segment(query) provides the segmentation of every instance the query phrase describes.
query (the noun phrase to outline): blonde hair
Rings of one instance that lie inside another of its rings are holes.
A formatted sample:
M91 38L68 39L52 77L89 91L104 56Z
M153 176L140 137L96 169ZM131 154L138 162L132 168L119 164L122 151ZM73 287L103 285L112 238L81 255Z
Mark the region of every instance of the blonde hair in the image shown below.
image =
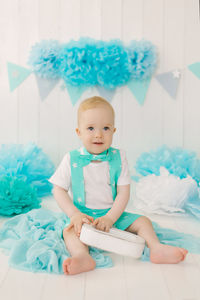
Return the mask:
M97 96L93 96L93 97L88 98L83 101L79 106L78 111L78 124L79 122L81 113L87 110L99 107L105 107L111 110L113 117L113 122L115 118L115 114L114 110L112 106L108 101L101 97Z

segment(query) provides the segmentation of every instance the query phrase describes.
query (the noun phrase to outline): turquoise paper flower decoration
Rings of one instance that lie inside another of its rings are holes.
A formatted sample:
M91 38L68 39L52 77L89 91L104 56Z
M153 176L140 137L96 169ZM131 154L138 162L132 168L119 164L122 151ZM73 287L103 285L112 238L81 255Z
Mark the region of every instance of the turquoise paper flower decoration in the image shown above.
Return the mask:
M53 164L46 154L34 144L32 143L25 145L14 144L4 145L0 148L0 214L5 215L9 215L27 212L33 208L37 208L40 207L40 198L48 195L51 193L52 185L48 180L53 173L55 169Z
M102 41L89 38L81 38L77 41L70 41L69 43L61 44L57 41L43 41L32 47L29 58L29 64L31 65L32 69L38 76L48 78L62 78L66 84L74 86L91 86L98 85L108 89L113 89L126 84L132 79L143 80L150 77L156 69L157 63L157 58L156 47L149 41L144 40L138 41L132 41L129 46L124 46L120 40Z

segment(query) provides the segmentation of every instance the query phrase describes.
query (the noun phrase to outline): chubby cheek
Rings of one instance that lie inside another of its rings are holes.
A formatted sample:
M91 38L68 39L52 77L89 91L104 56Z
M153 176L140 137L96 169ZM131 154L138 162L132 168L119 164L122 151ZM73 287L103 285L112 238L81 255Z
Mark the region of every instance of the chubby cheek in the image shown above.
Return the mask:
M89 135L85 135L84 140L85 143L91 143L92 139L93 138Z
M113 136L113 134L108 134L105 139L106 139L107 142L112 142Z

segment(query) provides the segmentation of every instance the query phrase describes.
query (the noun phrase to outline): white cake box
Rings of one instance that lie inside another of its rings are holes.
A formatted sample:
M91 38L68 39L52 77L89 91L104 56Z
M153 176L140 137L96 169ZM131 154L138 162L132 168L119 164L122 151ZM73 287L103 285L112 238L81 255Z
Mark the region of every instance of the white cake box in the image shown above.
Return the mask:
M116 253L125 256L129 256L135 258L140 258L143 252L145 245L145 240L141 237L132 233L115 228L111 228L109 232L100 231L91 225L83 224L80 236L80 240L87 245L107 251Z

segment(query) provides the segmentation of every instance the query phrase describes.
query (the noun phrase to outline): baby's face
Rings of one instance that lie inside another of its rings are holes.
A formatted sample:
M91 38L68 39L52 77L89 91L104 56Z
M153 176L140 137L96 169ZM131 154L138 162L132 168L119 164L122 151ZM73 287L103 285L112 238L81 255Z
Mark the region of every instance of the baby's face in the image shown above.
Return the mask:
M76 131L82 142L87 151L93 154L99 154L106 150L111 146L112 142L113 135L116 130L114 127L114 120L113 115L111 110L106 107L102 106L102 107L93 108L82 112L81 113L79 121L79 126Z

